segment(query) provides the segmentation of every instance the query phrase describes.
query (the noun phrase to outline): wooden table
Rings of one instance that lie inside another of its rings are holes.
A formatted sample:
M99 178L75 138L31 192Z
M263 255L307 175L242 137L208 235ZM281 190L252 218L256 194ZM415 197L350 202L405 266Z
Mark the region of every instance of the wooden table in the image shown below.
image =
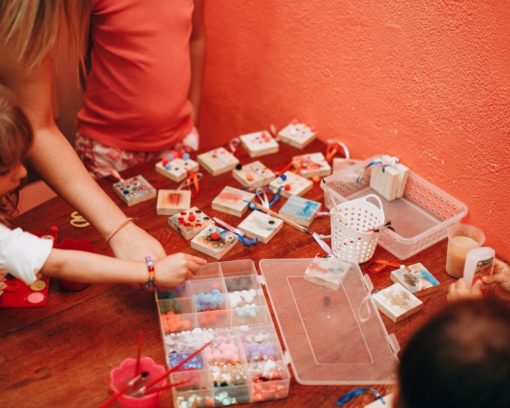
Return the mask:
M81 292L75 293L62 291L57 280L52 280L48 307L29 309L4 309L0 311L0 399L3 407L95 407L111 395L109 388L109 372L125 358L136 354L136 339L138 331L145 330L143 353L161 363L165 360L155 302L152 294L128 286L94 285ZM383 315L383 319L389 333L395 333L402 347L413 332L446 303L447 286L453 280L445 274L446 240L409 259L406 263L422 262L442 283L439 290L423 298L425 304L423 310L395 325ZM112 254L94 227L78 230L69 225L72 208L59 198L55 198L19 217L16 223L25 230L36 233L46 232L51 225L59 226L60 238L88 238L97 248L99 253ZM239 244L221 260L252 259L255 263L264 258L310 258L318 252L319 248L310 236L285 225L282 230L269 244L246 248ZM178 252L197 253L190 248L189 243L168 227L167 216L155 216L155 199L129 208L119 204L129 216L137 218L137 224L146 229L160 241L168 253ZM334 406L337 398L354 386L302 386L292 378L288 399L264 403L265 407L305 407ZM227 222L238 225L239 218L217 213L211 209L211 202L224 185L239 186L229 173L214 177L206 173L201 183L201 191L192 203L212 215L218 215ZM279 153L262 157L262 161L274 170L282 169L294 155L307 152L324 151L324 145L318 140L302 151L281 143ZM174 188L176 184L155 172L153 163L124 172L125 177L142 174L157 188ZM387 271L371 277L376 290L392 284ZM310 229L323 233L329 231L329 217L315 220ZM306 197L322 201L322 191L316 183ZM368 394L355 399L349 406L362 406L374 399ZM396 259L379 246L374 256L381 258ZM252 161L240 146L237 154L243 164ZM100 184L113 197L111 181L102 180ZM163 406L171 406L171 393L167 392L163 399ZM390 386L376 386L384 395L390 390Z

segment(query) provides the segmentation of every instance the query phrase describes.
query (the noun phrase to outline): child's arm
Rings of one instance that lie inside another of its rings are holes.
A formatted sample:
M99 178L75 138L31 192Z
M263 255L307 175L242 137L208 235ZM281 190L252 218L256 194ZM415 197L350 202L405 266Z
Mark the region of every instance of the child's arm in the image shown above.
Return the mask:
M38 67L27 69L14 60L16 53L12 50L0 49L0 82L7 85L16 95L17 101L31 122L34 132L34 142L29 157L34 166L53 189L76 209L106 237L126 219L125 215L89 175L70 144L57 127L53 119L52 98L51 60L48 56ZM143 260L145 256L150 255L157 259L164 256L165 252L159 242L133 223L131 222L115 235L110 244L116 256L123 259ZM12 58L2 58L11 54Z
M148 281L148 271L145 262L126 261L110 257L81 251L53 249L41 270L45 275L78 282L97 283L144 284ZM155 284L162 287L173 287L183 283L187 279L197 272L199 266L206 263L204 259L182 253L178 253L161 259L155 263Z
M190 43L191 78L191 83L189 97L193 107L193 121L195 125L197 124L201 97L205 48L204 21L203 4L203 0L195 0L194 5L193 18L192 25L193 25Z

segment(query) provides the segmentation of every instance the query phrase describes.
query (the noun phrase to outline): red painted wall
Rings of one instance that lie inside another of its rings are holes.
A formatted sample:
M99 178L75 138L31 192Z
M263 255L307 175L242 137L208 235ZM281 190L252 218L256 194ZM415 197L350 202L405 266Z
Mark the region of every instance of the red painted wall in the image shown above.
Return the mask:
M335 137L346 142L355 158L364 158L385 152L398 156L415 171L466 203L470 210L466 221L481 227L487 234L487 244L496 248L502 258L510 259L510 160L510 2L451 1L433 2L286 0L222 0L206 2L207 57L200 128L203 146L212 146L245 132L267 128L270 123L282 126L295 117L315 126L323 138Z

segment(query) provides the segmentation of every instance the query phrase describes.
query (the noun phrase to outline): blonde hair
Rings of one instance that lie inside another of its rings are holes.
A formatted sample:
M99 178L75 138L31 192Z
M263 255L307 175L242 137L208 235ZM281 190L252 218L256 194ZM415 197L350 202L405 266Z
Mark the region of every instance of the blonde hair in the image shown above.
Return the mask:
M27 158L33 139L33 134L31 126L27 118L20 108L14 104L14 100L6 88L0 86L0 172L4 172L8 171L15 165L23 161ZM17 207L19 193L18 189L0 198L0 222L7 225L11 224L12 216Z
M88 32L88 25L91 8L91 0L0 0L0 42L15 50L17 60L30 68L36 66L57 44L63 37L65 46L74 52L73 56L77 62L83 60Z

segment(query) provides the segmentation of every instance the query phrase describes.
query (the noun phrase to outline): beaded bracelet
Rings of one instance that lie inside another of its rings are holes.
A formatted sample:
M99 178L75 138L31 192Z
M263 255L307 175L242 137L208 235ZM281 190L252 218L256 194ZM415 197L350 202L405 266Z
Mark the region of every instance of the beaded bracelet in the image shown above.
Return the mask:
M119 224L119 226L112 231L105 239L106 243L107 243L122 229L129 223L133 221L133 218L126 218L123 222Z
M147 266L148 274L148 280L144 286L145 289L150 289L154 287L155 285L155 265L153 260L150 256L146 256L145 261Z

